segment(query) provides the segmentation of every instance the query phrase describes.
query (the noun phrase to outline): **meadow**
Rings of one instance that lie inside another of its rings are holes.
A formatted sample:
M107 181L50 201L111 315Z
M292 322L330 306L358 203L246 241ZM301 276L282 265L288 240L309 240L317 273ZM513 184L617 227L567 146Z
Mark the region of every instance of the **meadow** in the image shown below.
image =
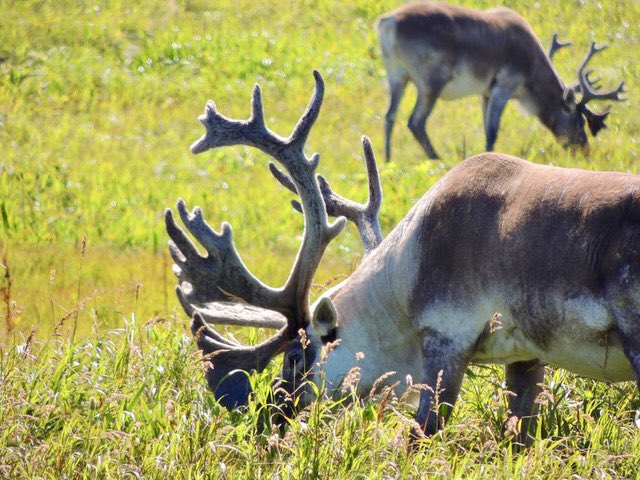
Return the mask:
M637 478L640 474L640 404L635 384L607 385L575 377L560 370L548 369L536 443L520 452L505 438L506 397L502 367L475 367L469 371L451 421L442 433L411 448L408 438L412 408L396 400L352 399L318 401L292 422L284 435L257 432L260 405L278 365L252 378L257 398L246 411L229 413L217 404L205 385L200 358L175 295L163 215L181 197L191 206L199 204L215 229L224 219L233 225L235 243L252 272L275 287L284 283L301 237L303 219L290 206L291 195L270 178L265 155L245 147L225 148L194 157L187 147L204 132L196 118L210 97L226 116L248 117L252 85L261 84L268 127L287 136L313 91L312 69L319 69L326 82L325 105L306 145L321 154L320 170L343 196L364 201L367 187L360 136L369 135L379 159L384 193L381 221L386 234L446 171L484 146L479 97L438 104L429 122L430 137L443 160L429 162L405 126L416 95L411 87L401 106L394 136L394 162L383 163L383 125L388 93L375 31L375 17L397 6L397 1L163 1L2 1L0 6L0 478L301 478ZM591 154L570 155L535 118L524 116L515 104L508 104L495 149L544 164L639 173L640 2L575 0L565 2L512 0L504 3L523 14L545 45L555 31L575 45L558 53L554 62L567 84L576 81L576 68L593 39L610 45L591 62L607 87L625 79L629 100L614 106L607 129L591 140ZM354 269L363 254L356 229L349 227L329 248L316 278L316 294ZM240 340L254 342L268 333L230 329ZM483 9L491 2L465 0L459 3Z

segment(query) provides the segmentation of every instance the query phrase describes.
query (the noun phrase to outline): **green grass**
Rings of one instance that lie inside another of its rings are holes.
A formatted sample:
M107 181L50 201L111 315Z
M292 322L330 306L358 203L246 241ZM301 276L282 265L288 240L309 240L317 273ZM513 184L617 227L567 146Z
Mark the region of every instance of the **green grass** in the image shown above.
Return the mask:
M323 74L326 84L325 106L308 142L309 151L321 152L321 170L341 194L362 201L367 189L359 137L367 133L381 158L387 91L374 28L375 17L397 5L390 1L192 1L90 2L86 1L1 1L0 5L0 264L0 308L0 478L142 477L147 478L369 478L426 476L520 478L634 478L640 452L634 420L638 394L632 384L610 386L551 371L546 382L554 400L543 409L539 442L525 452L514 452L502 436L506 406L500 369L479 369L467 378L452 421L445 431L415 451L407 447L409 407L394 404L318 402L281 437L256 434L256 404L243 414L222 411L206 389L198 356L186 329L188 321L175 300L162 213L181 196L191 205L201 205L212 226L230 220L242 258L258 276L274 286L283 283L298 246L303 220L289 206L290 195L272 181L263 154L241 146L193 157L187 146L204 132L196 117L211 97L226 116L248 117L251 85L261 83L268 126L287 135L312 93L314 67ZM555 62L568 84L591 39L611 45L592 62L607 86L626 80L629 101L615 106L607 129L592 141L591 156L570 156L535 119L521 115L514 104L507 107L496 149L542 163L595 169L638 172L640 48L639 2L526 2L519 0L506 3L523 14L546 45L555 30L575 45L558 53ZM431 185L461 159L482 150L484 142L477 97L437 105L429 124L430 137L444 160L429 163L405 127L415 96L411 88L402 104L394 137L394 163L380 166L385 197L381 219L387 233ZM350 227L328 250L315 282L322 284L355 268L362 254L356 230ZM264 395L273 370L254 379L258 395ZM256 340L256 332L237 332L241 339ZM464 1L465 5L486 8L492 3ZM36 331L28 349L23 346L33 327Z

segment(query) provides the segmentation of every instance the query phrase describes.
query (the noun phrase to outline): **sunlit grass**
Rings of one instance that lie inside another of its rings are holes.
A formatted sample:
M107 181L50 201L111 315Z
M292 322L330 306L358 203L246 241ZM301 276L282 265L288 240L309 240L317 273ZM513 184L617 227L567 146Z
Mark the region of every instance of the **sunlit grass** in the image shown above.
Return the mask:
M124 328L102 332L97 328L77 343L55 336L1 351L0 378L3 387L0 397L0 475L9 478L63 477L118 478L129 475L147 478L284 478L422 478L432 475L455 477L530 478L536 474L545 478L635 478L640 444L633 421L636 392L633 387L615 388L556 372L549 376L537 442L526 451L515 451L501 433L506 417L506 394L498 369L477 369L466 381L453 420L441 434L412 446L408 444L411 410L392 399L382 404L344 400L323 400L312 404L281 436L271 432L258 433L259 403L252 402L245 412L230 413L218 406L202 384L202 372L188 332L175 322L141 325L123 317ZM258 400L266 398L271 371L252 379Z
M376 16L396 6L392 1L192 1L90 2L62 0L50 2L0 2L0 307L0 478L142 477L147 478L403 478L414 477L591 478L636 476L639 448L635 427L636 391L633 385L612 386L576 379L560 371L548 376L549 405L543 407L539 441L529 450L515 453L503 435L506 399L499 369L476 369L466 380L451 425L417 452L406 445L410 408L390 402L379 412L377 404L321 401L290 425L284 437L257 434L257 402L243 413L221 411L205 387L200 364L175 297L162 213L181 196L191 206L200 204L213 227L230 220L238 249L254 273L276 287L284 281L300 240L303 219L288 204L290 196L269 177L266 156L248 148L228 148L193 157L187 147L204 132L196 117L211 97L224 115L247 118L252 84L261 83L268 126L286 136L304 109L313 88L312 68L320 70L327 84L324 107L307 145L321 154L321 170L340 194L362 201L367 194L360 135L369 135L380 158L387 91L374 28ZM637 143L640 139L638 104L640 2L523 2L505 2L525 15L545 45L555 30L575 46L557 54L555 63L568 84L575 80L577 66L592 39L611 44L592 64L607 86L626 80L629 101L615 105L606 129L592 143L591 156L570 156L535 119L523 116L513 104L506 108L496 149L541 163L601 170L638 171ZM385 234L446 171L484 146L479 98L439 103L429 121L430 136L443 161L428 162L405 126L416 95L410 87L401 106L394 136L394 163L380 165L385 197L381 218ZM355 269L361 254L357 233L351 227L330 246L315 281L320 286ZM273 370L254 379L258 397L266 395ZM491 1L463 2L483 9L494 5ZM238 332L242 339L257 340L256 332ZM23 346L35 327L29 349Z

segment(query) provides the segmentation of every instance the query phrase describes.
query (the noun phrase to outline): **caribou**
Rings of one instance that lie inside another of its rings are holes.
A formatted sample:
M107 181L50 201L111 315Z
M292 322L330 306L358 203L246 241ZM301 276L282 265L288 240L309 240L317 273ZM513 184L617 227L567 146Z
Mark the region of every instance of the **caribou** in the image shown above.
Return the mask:
M226 118L210 100L200 118L207 132L190 147L194 154L222 146L245 145L257 148L274 158L284 170L271 163L271 173L300 199L292 203L304 216L304 233L288 279L280 289L267 286L246 269L233 243L231 226L225 222L218 233L209 226L200 207L189 210L183 200L177 201L177 214L205 253L177 223L171 209L166 209L166 227L177 280L176 295L192 321L191 330L207 361L206 378L218 401L229 409L246 405L252 392L247 372L263 370L275 356L284 353L282 378L276 382L277 390L295 398L286 405L285 394L274 394L274 404L285 404L284 411L291 415L314 399L310 384L324 385L327 393L338 392L346 375L356 363L361 370L355 393L364 394L381 380L401 394L411 387L403 380L409 375L421 384L416 420L424 434L432 434L441 428L457 398L466 367L470 364L504 363L511 415L525 420L535 417L546 363L587 377L612 382L640 379L640 175L589 171L538 165L505 154L485 153L469 158L451 169L420 199L401 222L383 240L378 215L383 195L371 143L362 137L369 182L369 200L363 205L337 195L324 177L316 173L320 156L305 156L305 142L320 110L325 87L321 75L314 71L315 87L310 103L289 137L280 137L265 126L260 87L253 89L252 115L247 121ZM349 221L357 225L365 251L362 262L348 278L330 289L310 306L311 283L327 246ZM215 323L279 329L276 334L256 345L243 345L215 330Z
M390 95L385 125L385 152L387 162L391 157L391 137L397 111L408 82L412 82L417 88L417 100L407 126L430 159L436 159L438 156L426 132L426 122L438 98L452 100L471 95L481 95L486 151L492 151L496 141L501 116L508 100L516 98L525 111L536 116L565 147L588 147L588 142L584 126L586 121L594 137L604 127L609 107L599 114L590 110L586 104L592 100L623 100L624 82L611 91L599 91L598 79L589 78L592 71L586 67L593 55L606 47L593 43L578 69L578 84L566 87L550 60L559 47L568 46L571 42L558 42L555 34L548 55L526 20L514 11L504 7L481 11L440 3L424 2L401 6L380 18L377 26L384 64L386 68Z

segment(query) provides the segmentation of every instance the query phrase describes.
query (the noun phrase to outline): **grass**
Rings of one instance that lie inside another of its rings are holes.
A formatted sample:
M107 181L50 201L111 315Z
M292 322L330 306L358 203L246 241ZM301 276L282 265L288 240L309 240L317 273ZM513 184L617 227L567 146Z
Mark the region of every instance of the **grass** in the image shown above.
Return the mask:
M327 88L323 111L308 141L309 149L322 153L321 169L341 194L362 201L367 191L359 137L367 133L381 158L383 116L388 95L374 29L375 17L397 5L390 1L221 2L189 1L94 2L72 1L7 1L0 3L0 264L1 317L0 356L0 475L9 478L106 478L132 476L147 478L402 478L419 476L522 478L635 478L640 449L635 422L637 392L632 384L612 386L575 378L559 370L548 374L549 403L543 410L538 442L526 452L514 452L502 436L505 419L504 387L500 369L479 368L469 374L449 427L416 451L407 447L409 408L395 404L318 402L281 437L257 434L257 403L243 413L221 411L205 387L200 364L175 297L162 217L179 197L202 206L212 225L230 220L242 258L258 276L274 286L283 283L299 242L302 220L288 205L289 195L270 178L264 155L246 148L229 148L193 157L186 147L204 131L195 118L210 97L227 116L247 117L252 84L261 83L268 125L287 135L312 93L312 68L322 72ZM615 106L606 130L593 140L591 156L570 156L535 119L522 116L514 104L507 107L496 149L542 163L602 170L638 171L637 146L640 136L638 112L639 2L527 2L517 0L505 3L524 14L545 44L556 30L575 47L558 53L555 62L568 84L591 39L611 45L592 62L607 86L626 80L629 101ZM452 166L484 146L478 98L438 104L429 123L430 136L444 160L429 163L404 126L416 93L409 91L399 112L394 141L394 163L381 166L385 198L381 219L387 233L423 193ZM329 247L316 281L320 285L355 268L361 255L357 233L351 228ZM254 379L258 396L264 395L275 368ZM241 339L256 340L256 332L237 332ZM465 5L486 8L491 3L464 1Z

